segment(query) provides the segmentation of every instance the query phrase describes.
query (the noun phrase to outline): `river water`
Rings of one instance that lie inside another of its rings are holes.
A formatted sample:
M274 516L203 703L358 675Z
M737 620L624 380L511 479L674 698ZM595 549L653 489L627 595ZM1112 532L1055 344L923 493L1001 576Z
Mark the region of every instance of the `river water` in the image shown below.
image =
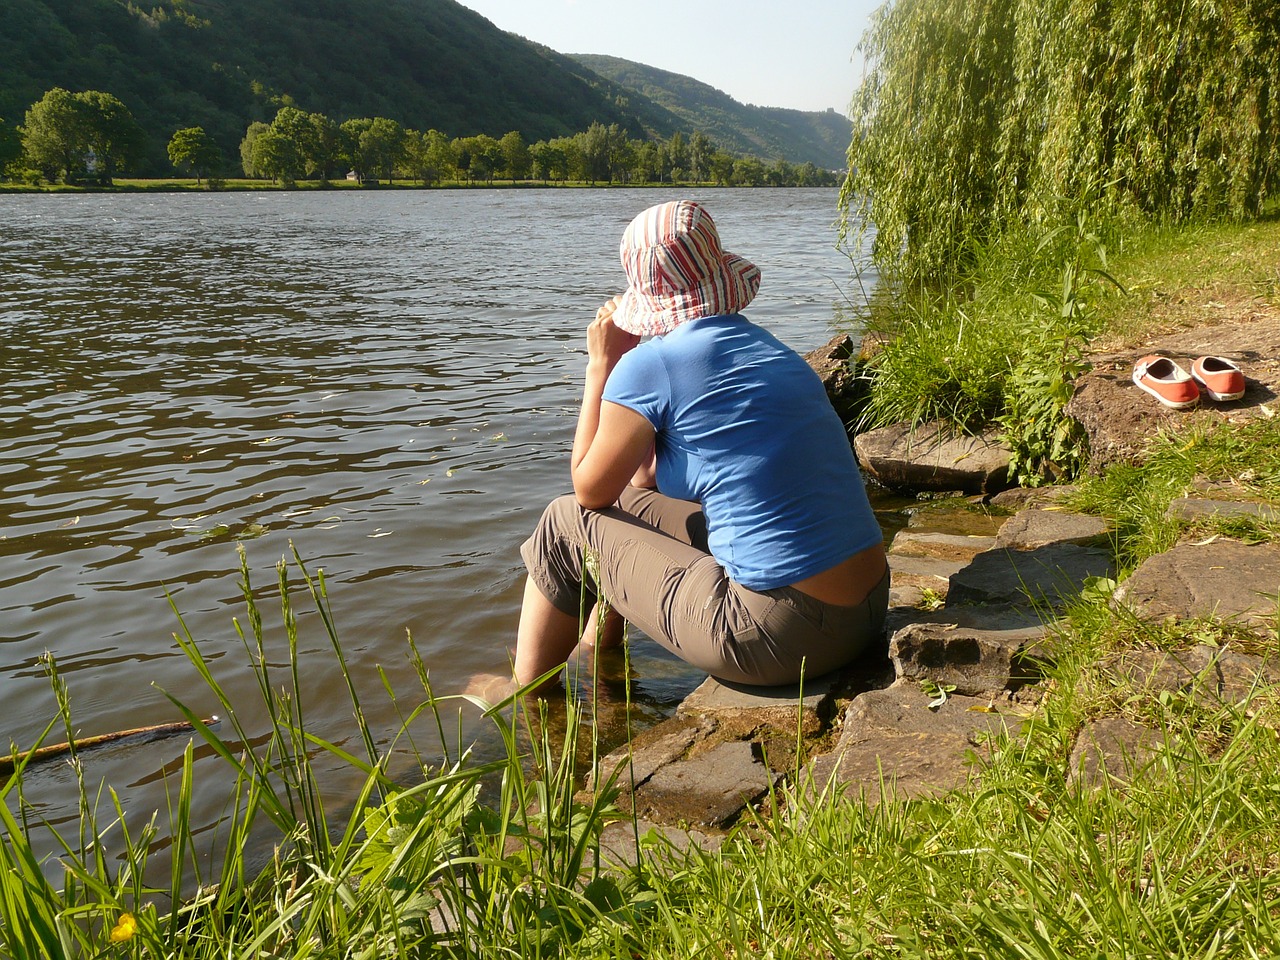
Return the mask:
M379 665L411 690L405 637L410 631L440 692L459 691L476 672L506 672L523 579L517 548L550 498L568 489L568 457L585 359L583 329L604 297L619 291L618 240L635 212L672 197L664 191L619 189L32 196L0 197L0 737L27 746L56 714L39 658L51 651L68 686L78 734L87 735L179 719L166 691L203 715L218 708L173 638L179 612L251 729L258 691L232 620L245 621L236 549L243 546L266 611L269 656L286 660L278 603L269 600L276 562L294 546L312 570L324 568L337 627L376 739L388 737L398 724L376 674ZM864 294L835 245L835 190L717 190L702 192L727 248L753 259L764 272L760 295L747 313L801 352L822 344ZM352 712L317 616L301 616L304 695L314 733L347 742ZM164 807L163 772L181 754L182 742L118 746L92 754L91 778L105 777L143 812ZM639 708L660 716L704 678L650 643L638 642L631 659ZM65 764L47 764L28 777L55 821L64 816L71 783ZM212 795L195 816L214 822L225 798Z

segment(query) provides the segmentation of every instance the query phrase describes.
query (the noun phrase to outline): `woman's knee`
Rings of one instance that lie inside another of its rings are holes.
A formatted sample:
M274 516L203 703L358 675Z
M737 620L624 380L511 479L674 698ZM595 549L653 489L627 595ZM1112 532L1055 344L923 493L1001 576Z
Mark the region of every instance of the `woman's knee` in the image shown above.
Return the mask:
M583 580L583 530L582 509L571 494L555 498L546 508L532 534L521 546L521 554L531 579L556 608L566 612L577 609L582 600Z

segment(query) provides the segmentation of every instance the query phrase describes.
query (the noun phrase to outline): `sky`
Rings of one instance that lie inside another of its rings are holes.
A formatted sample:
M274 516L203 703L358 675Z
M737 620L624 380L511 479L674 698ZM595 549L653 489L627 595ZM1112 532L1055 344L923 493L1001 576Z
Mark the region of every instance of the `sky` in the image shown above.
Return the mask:
M845 115L862 70L854 51L879 0L641 0L459 0L501 28L564 53L610 55L688 76L720 89L742 103L816 111L832 108Z

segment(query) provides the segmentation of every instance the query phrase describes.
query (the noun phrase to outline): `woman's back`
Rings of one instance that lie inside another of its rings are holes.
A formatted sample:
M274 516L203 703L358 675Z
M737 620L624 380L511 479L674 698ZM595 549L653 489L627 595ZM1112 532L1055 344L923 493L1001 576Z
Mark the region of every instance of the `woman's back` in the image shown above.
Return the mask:
M657 436L658 489L667 496L701 503L706 514L711 552L736 581L754 589L767 589L802 580L879 541L881 534L866 497L844 428L828 401L821 382L804 360L766 331L737 314L698 319L639 346L623 357L609 378L603 398L637 411L652 423Z

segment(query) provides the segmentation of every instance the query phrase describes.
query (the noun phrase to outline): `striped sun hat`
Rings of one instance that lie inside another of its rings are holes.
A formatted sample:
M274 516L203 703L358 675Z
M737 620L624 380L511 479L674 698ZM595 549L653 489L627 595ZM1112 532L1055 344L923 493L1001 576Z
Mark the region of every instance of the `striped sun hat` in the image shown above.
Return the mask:
M620 255L629 285L612 317L615 325L632 334L651 335L666 333L682 323L703 317L735 313L749 305L760 285L760 270L746 259L723 251L715 224L706 209L694 201L680 200L649 207L632 221L622 237Z

